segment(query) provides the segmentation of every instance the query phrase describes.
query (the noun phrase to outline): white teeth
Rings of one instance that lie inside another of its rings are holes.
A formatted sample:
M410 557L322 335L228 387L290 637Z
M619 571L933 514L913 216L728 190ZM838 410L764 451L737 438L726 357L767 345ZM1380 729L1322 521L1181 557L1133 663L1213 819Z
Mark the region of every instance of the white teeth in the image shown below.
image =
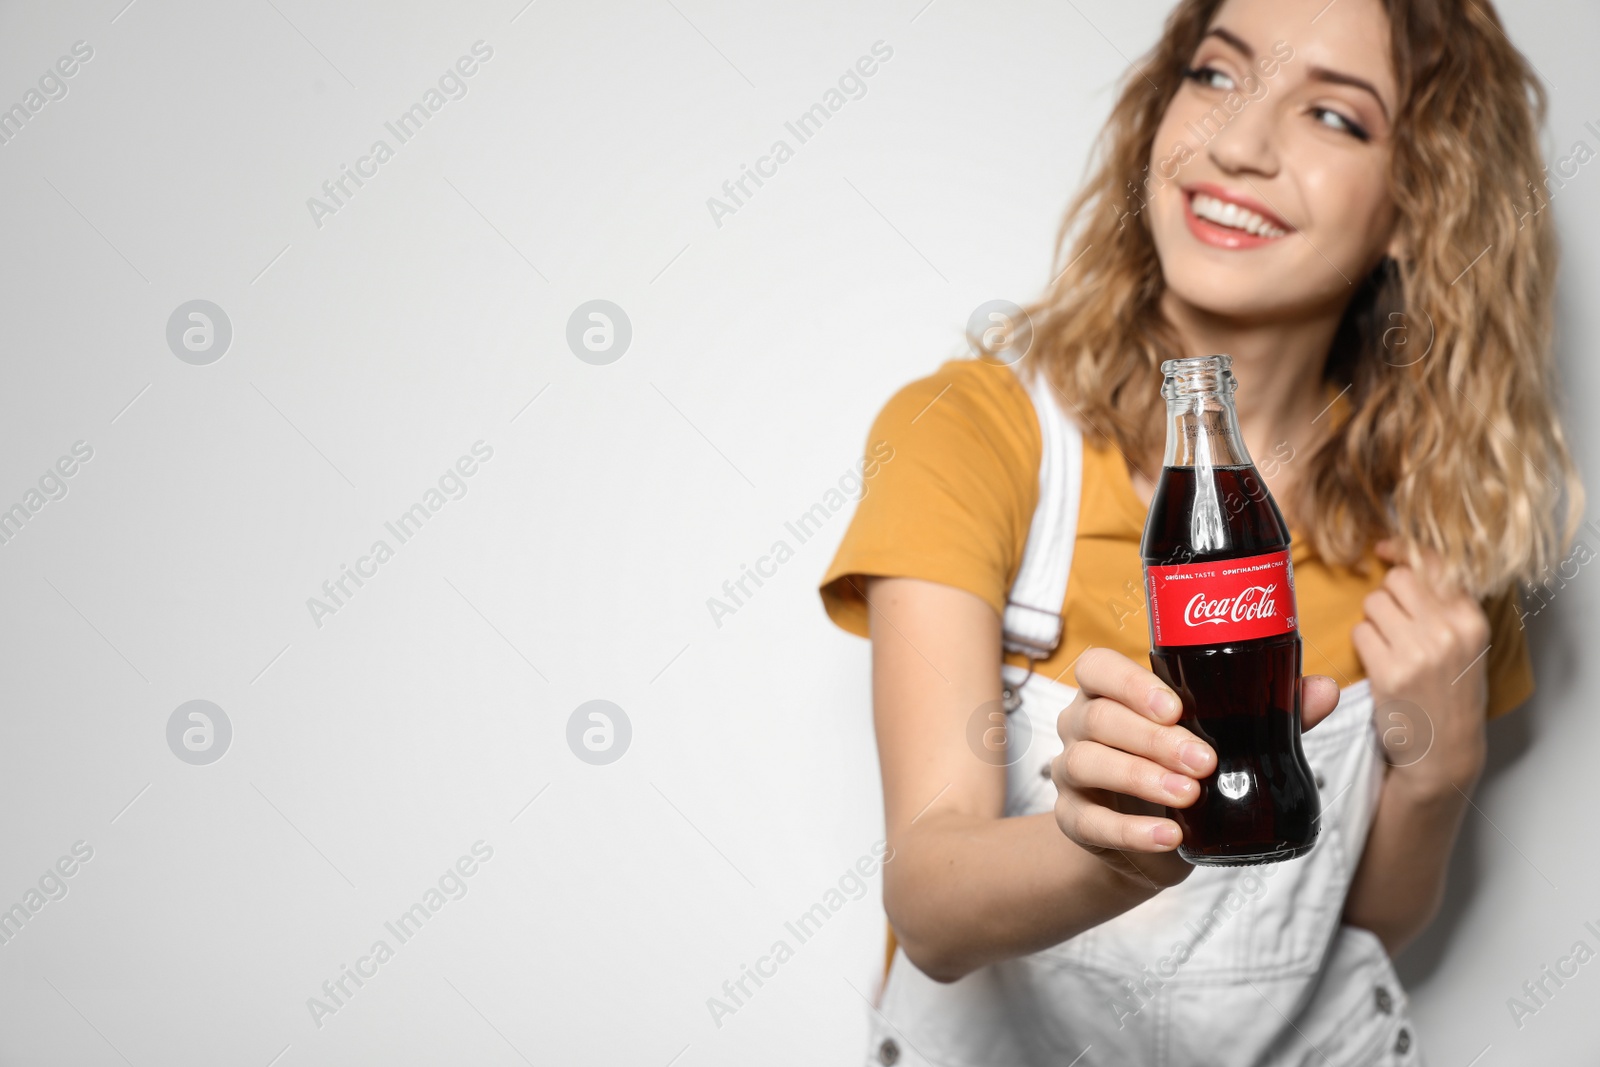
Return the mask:
M1191 200L1191 209L1195 215L1222 226L1241 230L1259 236L1274 238L1286 235L1287 231L1268 223L1261 215L1230 202L1225 202L1207 195L1196 193Z

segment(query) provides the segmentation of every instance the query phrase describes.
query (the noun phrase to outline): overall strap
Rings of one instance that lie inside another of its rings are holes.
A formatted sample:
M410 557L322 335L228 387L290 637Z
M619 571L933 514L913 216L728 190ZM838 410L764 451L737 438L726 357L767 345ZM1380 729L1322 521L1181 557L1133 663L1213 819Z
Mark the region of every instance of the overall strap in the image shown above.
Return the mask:
M1019 570L1011 589L1003 618L1003 648L1029 656L1030 660L1047 658L1060 643L1062 624L1061 615L1075 542L1082 480L1082 434L1080 428L1065 415L1043 370L1021 380L1035 406L1042 441L1038 499Z

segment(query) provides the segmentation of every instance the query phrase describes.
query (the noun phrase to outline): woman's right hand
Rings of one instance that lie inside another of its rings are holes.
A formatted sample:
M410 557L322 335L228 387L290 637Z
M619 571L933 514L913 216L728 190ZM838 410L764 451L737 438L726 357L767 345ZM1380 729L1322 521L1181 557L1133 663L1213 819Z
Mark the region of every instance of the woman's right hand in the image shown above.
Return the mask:
M1199 798L1199 780L1214 770L1217 758L1210 746L1178 723L1182 710L1180 698L1154 674L1113 649L1088 648L1076 662L1077 696L1058 718L1058 731L1065 749L1050 765L1058 793L1054 816L1060 829L1071 840L1137 884L1164 888L1185 880L1194 868L1175 851L1183 836L1176 822L1164 816L1164 807L1184 808ZM1339 690L1331 678L1307 675L1302 681L1302 721L1306 729L1325 718L1338 703Z
M1077 696L1058 716L1058 732L1065 748L1050 766L1058 792L1054 815L1059 828L1072 841L1136 883L1162 888L1182 882L1194 868L1175 851L1183 835L1176 822L1164 815L1163 807L1188 807L1199 795L1198 780L1215 768L1216 758L1211 747L1177 722L1183 710L1180 698L1154 674L1113 649L1096 647L1086 650L1076 662Z

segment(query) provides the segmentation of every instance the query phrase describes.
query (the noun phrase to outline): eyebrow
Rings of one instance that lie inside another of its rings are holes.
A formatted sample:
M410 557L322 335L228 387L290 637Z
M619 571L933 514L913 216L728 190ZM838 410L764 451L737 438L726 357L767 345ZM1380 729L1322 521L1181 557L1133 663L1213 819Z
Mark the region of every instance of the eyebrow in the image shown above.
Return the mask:
M1317 66L1312 66L1308 73L1314 79L1336 84L1341 84L1362 90L1370 94L1378 105L1386 121L1390 118L1387 106L1374 86L1367 81L1351 75Z
M1202 39L1214 36L1220 38L1250 59L1254 59L1254 52L1250 45L1241 38L1225 28L1218 26L1209 30Z
M1388 109L1377 89L1369 82L1358 77L1318 66L1312 66L1307 73L1313 79L1335 84L1346 85L1366 92L1371 95L1379 107L1386 121L1391 120ZM1223 27L1217 26L1208 31L1204 38L1217 37L1233 47L1248 59L1255 59L1255 54L1250 45L1237 35Z

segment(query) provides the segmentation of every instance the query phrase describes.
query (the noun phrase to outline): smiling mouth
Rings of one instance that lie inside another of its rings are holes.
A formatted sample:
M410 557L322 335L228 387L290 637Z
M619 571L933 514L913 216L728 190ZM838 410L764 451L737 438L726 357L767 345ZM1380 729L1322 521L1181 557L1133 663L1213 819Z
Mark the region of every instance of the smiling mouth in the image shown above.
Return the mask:
M1286 236L1290 231L1252 210L1196 190L1188 196L1188 209L1194 217L1216 227L1262 240L1271 240Z

